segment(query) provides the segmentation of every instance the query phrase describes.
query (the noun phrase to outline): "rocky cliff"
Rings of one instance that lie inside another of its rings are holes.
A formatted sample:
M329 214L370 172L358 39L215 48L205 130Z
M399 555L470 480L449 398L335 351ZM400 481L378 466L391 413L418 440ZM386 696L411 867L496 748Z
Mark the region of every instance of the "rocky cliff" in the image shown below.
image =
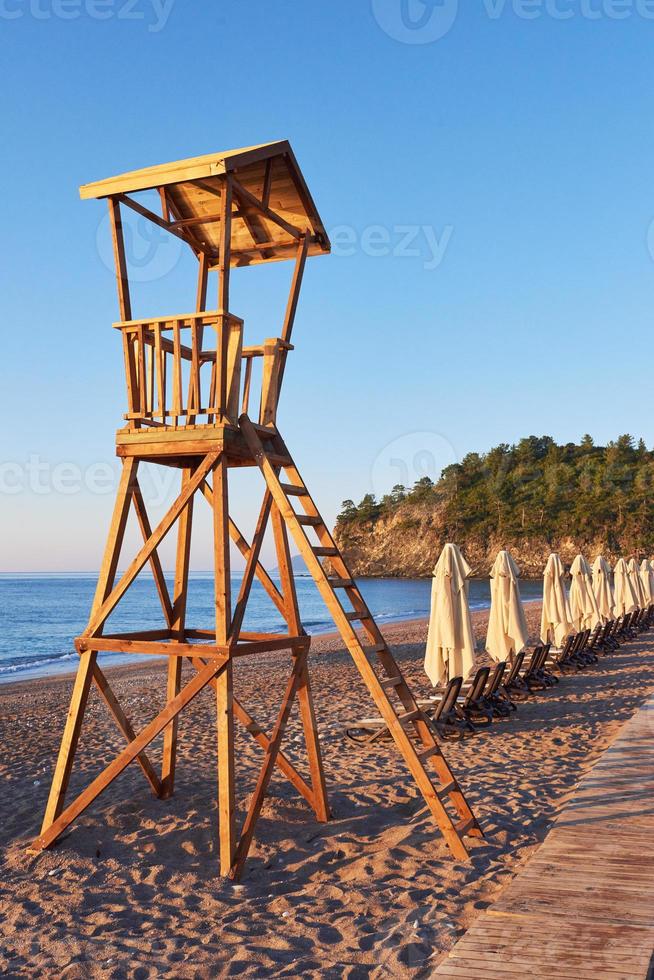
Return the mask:
M368 577L426 577L430 575L444 544L450 539L447 533L445 508L431 502L412 503L405 501L401 506L370 521L338 522L334 534L355 576ZM469 532L453 537L477 576L487 576L499 549L506 548L510 550L525 578L541 577L548 556L553 551L559 552L564 563L571 563L577 553L582 552L592 562L597 554L602 554L613 563L619 555L631 553L633 544L631 540L607 542L600 537L586 536L550 536L546 534L500 536L491 534L486 536Z

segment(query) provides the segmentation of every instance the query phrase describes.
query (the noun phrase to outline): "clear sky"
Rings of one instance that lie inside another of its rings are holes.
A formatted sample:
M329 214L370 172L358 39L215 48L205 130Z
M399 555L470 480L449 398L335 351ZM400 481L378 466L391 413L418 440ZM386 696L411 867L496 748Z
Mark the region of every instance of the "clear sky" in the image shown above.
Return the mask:
M2 328L1 571L97 569L113 501L114 435L125 409L113 274L109 267L104 204L78 200L79 184L142 166L279 138L290 139L335 247L333 256L309 261L278 422L326 518L333 521L341 501L434 473L442 463L534 433L572 441L588 431L601 443L627 430L653 444L651 353L654 270L654 130L654 4L649 0L466 0L322 0L0 0L0 36L4 83L2 106ZM130 253L139 283L135 312L168 314L193 307L192 266L173 245L147 241L138 225L130 230ZM263 337L278 333L281 297L290 266L238 272L231 305ZM251 526L259 488L235 482L234 509L245 529ZM201 519L196 537L195 567L210 567L209 535ZM151 478L145 490L151 500L166 495Z

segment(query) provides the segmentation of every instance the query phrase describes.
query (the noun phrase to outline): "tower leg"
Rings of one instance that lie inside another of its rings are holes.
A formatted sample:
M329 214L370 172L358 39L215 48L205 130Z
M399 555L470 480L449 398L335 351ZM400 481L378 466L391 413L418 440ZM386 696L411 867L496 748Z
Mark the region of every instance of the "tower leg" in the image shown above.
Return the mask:
M218 795L220 869L221 875L228 875L233 863L236 847L233 708L233 687L232 666L231 659L217 678L216 697L217 707ZM228 472L226 460L222 455L214 469L213 490L214 555L215 573L215 610L216 644L225 644L229 642L231 631L231 603L228 496Z
M236 843L235 810L234 747L233 710L233 687L232 664L230 660L217 679L216 692L217 719L218 769L219 864L221 875L226 876L230 873L235 855Z
M178 520L177 545L173 602L172 630L176 631L180 642L184 642L188 585L188 580L193 508L192 498ZM174 792L177 750L178 724L178 717L175 717L164 732L163 756L161 777L163 798L170 798ZM182 658L170 658L168 664L166 699L170 701L180 693ZM184 468L182 478L182 491L191 478L192 470Z
M42 826L42 833L49 828L62 811L78 742L91 684L96 666L97 653L91 650L81 655L66 722ZM125 459L92 608L91 617L102 604L113 585L125 531L138 464L137 459ZM108 704L114 714L111 703Z
M310 683L307 657L301 662L298 680L297 695L310 768L313 793L313 805L316 817L321 822L328 822L330 815L322 758ZM303 634L291 561L287 530L277 505L273 505L271 515L279 571L285 605L285 615L291 636L299 636Z
M95 651L90 651L81 655L70 705L51 786L41 831L42 834L52 825L62 811L87 702L96 656Z

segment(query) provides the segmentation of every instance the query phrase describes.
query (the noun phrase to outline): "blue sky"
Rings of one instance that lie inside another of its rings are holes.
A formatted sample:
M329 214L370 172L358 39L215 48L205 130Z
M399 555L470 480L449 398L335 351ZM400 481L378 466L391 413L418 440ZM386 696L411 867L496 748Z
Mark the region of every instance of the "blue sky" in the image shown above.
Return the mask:
M78 201L79 184L138 167L277 138L290 139L335 245L334 256L309 261L283 397L279 424L322 510L331 522L344 498L383 492L400 478L409 482L465 454L535 433L572 441L588 431L601 443L627 430L654 444L650 356L654 237L653 148L654 4L640 0L549 0L468 2L407 0L213 0L1 0L0 29L5 85L3 132L2 388L8 422L1 438L1 571L97 569L112 504L113 436L125 409L113 274L107 266L103 203ZM135 312L167 314L191 308L195 291L189 260L162 244L138 288ZM290 267L241 270L235 278L232 306L260 337L275 335ZM259 487L238 479L233 509L245 529L252 525ZM208 568L211 553L203 516L197 525L195 567ZM155 510L173 488L148 488ZM144 244L136 227L132 254L137 267Z

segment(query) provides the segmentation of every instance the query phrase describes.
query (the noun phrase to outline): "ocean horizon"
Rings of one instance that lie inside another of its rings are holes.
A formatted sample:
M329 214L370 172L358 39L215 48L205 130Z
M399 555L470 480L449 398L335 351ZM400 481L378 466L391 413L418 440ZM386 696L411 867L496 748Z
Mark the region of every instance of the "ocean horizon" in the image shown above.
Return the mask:
M93 573L0 573L0 684L72 672L76 669L77 657L72 640L82 632L87 622L97 579ZM430 609L431 579L363 578L356 580L374 616L380 624L427 617ZM158 598L152 579L141 575L107 621L107 632L160 628L164 625ZM312 579L296 573L298 600L304 626L309 634L318 635L334 631L335 627ZM188 626L211 628L213 609L213 578L211 572L192 572L190 578L187 617ZM259 582L255 580L243 627L250 631L283 632L285 624ZM470 606L472 610L490 608L490 579L473 579L470 583ZM523 580L520 585L523 599L527 601L542 599L542 582ZM139 662L143 656L101 653L98 660L105 665ZM242 575L237 573L231 577L234 602ZM173 573L167 572L166 579L172 592ZM279 579L273 574L272 578L278 585Z

